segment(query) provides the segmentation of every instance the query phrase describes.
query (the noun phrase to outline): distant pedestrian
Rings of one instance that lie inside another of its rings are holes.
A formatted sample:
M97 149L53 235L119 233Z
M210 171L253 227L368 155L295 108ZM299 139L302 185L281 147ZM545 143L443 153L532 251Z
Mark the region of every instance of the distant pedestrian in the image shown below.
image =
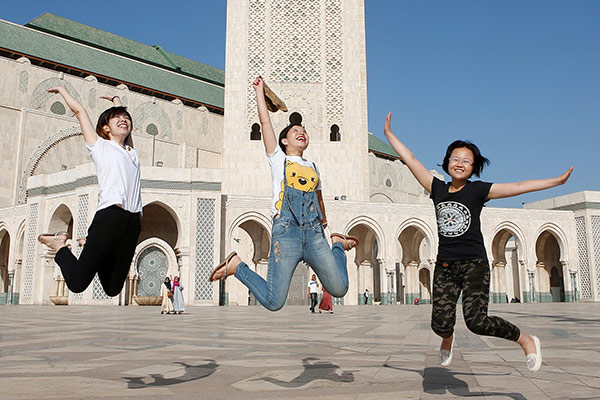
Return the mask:
M171 289L171 282L169 277L165 277L164 283L161 286L161 294L162 298L161 309L161 314L165 313L168 314L174 312L172 299L173 295Z
M365 305L369 304L369 299L370 293L368 289L366 287L364 293Z
M318 290L319 285L316 279L316 275L314 274L313 274L311 279L308 283L308 292L311 302L311 308L310 306L311 313L315 313L315 306L317 305L318 301Z
M173 295L173 303L174 313L181 314L185 311L184 299L183 292L184 287L181 285L179 277L175 276L173 279L172 289Z
M330 314L334 313L333 312L333 307L332 296L328 293L324 287L323 286L322 293L322 297L319 306L319 313L321 313L321 310L325 311L329 311Z

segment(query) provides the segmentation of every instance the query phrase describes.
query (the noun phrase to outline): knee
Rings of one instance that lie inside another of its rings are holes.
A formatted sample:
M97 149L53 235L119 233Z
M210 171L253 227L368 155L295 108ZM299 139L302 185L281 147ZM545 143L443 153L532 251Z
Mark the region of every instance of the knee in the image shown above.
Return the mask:
M336 283L333 287L329 287L329 286L325 288L330 295L334 297L344 297L346 294L348 290L348 282L346 281L347 282L342 282Z
M486 327L486 322L487 318L484 316L474 316L476 317L469 318L465 318L465 322L468 329L472 332L479 335L485 334L487 330Z
M67 286L70 292L75 293L81 293L85 291L89 285L90 284L85 285L83 284L71 283L67 283Z
M104 287L103 285L103 289L106 295L110 297L113 297L118 296L122 289L122 287L115 288L109 287Z

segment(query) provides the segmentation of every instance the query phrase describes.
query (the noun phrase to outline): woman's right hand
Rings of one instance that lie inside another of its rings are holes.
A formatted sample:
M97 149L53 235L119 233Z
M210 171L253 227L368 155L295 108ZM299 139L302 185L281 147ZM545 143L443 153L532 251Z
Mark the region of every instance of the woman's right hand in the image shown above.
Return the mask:
M258 76L252 84L256 92L264 92L264 82L261 76Z

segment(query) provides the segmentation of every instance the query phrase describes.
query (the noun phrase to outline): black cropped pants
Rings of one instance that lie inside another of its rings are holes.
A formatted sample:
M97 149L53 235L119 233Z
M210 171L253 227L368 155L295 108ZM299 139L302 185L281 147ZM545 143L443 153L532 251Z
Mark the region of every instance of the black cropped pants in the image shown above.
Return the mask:
M60 267L67 286L71 292L78 293L85 291L97 272L105 293L110 296L117 296L121 291L131 264L141 229L140 218L140 213L132 213L117 206L113 206L97 211L89 228L85 245L78 260L66 246L56 252L55 261Z

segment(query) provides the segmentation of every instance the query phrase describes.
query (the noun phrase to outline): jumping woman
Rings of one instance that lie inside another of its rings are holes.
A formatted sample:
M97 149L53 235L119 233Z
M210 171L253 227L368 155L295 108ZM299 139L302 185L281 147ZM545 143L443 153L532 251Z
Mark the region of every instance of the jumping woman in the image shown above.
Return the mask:
M255 90L264 145L271 170L273 188L272 213L273 223L268 272L266 281L247 266L234 251L224 261L215 268L210 277L211 282L233 275L249 288L256 298L263 306L272 311L278 310L284 305L293 273L299 262L303 260L310 265L327 291L338 298L344 296L348 288L348 278L345 252L358 245L358 238L341 234L331 234L333 244L330 248L323 231L327 224L321 190L320 176L315 164L303 158L303 153L309 145L309 137L303 126L296 124L290 124L282 130L277 141L274 133L267 107L263 80L259 77L252 83Z
M535 372L541 367L542 357L539 338L520 332L518 327L501 318L488 316L490 269L480 227L480 213L487 200L509 197L553 187L564 184L571 174L573 167L560 176L553 178L500 184L469 180L473 174L478 177L489 161L480 152L477 146L467 141L457 140L449 145L443 160L442 168L452 179L448 184L434 177L402 142L395 137L391 129L391 112L386 117L384 131L387 139L417 180L430 194L435 206L438 229L439 244L433 282L433 299L431 325L434 332L442 338L440 350L440 362L442 366L450 366L453 355L453 336L456 317L456 305L461 292L464 318L468 329L477 334L499 337L517 342L525 352L528 370Z
M66 233L43 234L38 237L39 241L56 251L55 261L59 266L69 290L75 293L83 292L89 285L97 272L105 293L110 296L117 296L122 289L132 260L140 231L140 221L142 206L140 191L140 163L131 138L132 126L132 119L126 108L121 106L118 96L108 98L116 105L101 113L95 130L86 110L72 97L64 87L56 87L49 90L50 93L57 93L61 95L80 123L85 144L96 167L100 189L97 210L88 231L87 239L78 241L80 245L86 243L78 260L65 244L68 237Z

